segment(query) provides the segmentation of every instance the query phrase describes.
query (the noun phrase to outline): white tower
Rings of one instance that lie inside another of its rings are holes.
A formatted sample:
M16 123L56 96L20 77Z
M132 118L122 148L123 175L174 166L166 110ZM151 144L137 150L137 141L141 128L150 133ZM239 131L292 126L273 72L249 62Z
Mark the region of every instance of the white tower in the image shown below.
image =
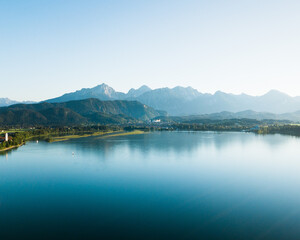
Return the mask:
M5 141L8 141L8 133L5 133Z

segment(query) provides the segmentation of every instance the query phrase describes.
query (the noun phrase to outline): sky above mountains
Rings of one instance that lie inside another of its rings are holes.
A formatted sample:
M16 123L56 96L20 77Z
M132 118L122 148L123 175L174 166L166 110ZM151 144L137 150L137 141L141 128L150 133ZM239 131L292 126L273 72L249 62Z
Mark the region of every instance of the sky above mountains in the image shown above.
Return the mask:
M237 1L159 0L147 1L131 0L127 1L65 0L46 0L8 1L0 0L0 77L2 90L0 96L18 100L41 100L55 97L78 89L92 87L105 82L118 91L126 92L132 87L136 88L145 84L152 88L182 86L191 86L202 92L213 93L218 90L237 94L243 92L253 95L261 95L272 89L277 89L293 96L300 95L299 77L300 49L300 2L295 0L267 0L263 1L253 0Z

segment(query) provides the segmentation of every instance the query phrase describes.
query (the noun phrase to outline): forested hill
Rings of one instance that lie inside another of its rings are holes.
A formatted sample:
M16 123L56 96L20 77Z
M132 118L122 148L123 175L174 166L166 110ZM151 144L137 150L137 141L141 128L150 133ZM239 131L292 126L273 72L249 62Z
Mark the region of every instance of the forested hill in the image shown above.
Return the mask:
M19 125L23 126L44 125L63 125L94 124L118 124L142 121L146 121L158 116L167 114L166 113L157 111L152 108L140 103L136 101L124 101L120 100L110 101L103 101L91 98L82 100L57 103L50 103L44 102L36 104L18 104L7 107L0 108L0 125L8 125L12 126Z

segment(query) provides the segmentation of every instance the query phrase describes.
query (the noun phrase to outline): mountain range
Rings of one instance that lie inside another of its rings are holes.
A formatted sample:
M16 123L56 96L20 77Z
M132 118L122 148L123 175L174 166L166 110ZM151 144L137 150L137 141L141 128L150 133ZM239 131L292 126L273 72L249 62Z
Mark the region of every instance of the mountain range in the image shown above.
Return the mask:
M125 101L121 100L107 101L103 101L94 98L72 101L60 103L52 103L44 102L36 104L18 104L6 107L0 107L0 125L12 126L21 125L19 126L52 125L68 125L91 124L111 124L136 123L149 120L158 116L164 115L167 113L157 111L152 108L140 103L136 101Z
M101 100L136 100L153 108L165 111L170 115L177 116L207 114L226 111L231 112L239 112L249 110L260 112L268 112L276 114L299 111L300 109L300 97L292 97L284 93L274 90L272 90L264 95L260 96L252 96L245 94L236 95L234 94L230 94L219 91L213 94L202 93L191 87L159 88L153 90L146 86L143 86L138 89L131 89L126 93L118 92L106 84L102 84L92 88L86 88L70 93L65 94L59 97L47 100L45 101L51 103L85 99L90 98L97 98Z
M176 116L199 115L226 112L236 113L250 110L255 112L259 112L277 114L281 114L300 111L300 97L292 97L276 90L272 90L261 96L252 96L244 94L235 95L218 91L214 94L202 93L191 87L181 87L152 89L145 85L137 89L131 89L126 93L116 91L111 87L103 83L93 88L84 88L74 92L68 93L56 98L45 100L48 103L57 103L94 98L104 101L121 100L136 101L158 110L166 111L169 115ZM0 106L7 106L17 103L8 99L0 99Z
M260 121L262 120L289 121L300 122L300 111L291 113L277 114L265 112L257 112L249 110L235 113L225 111L217 113L195 115L183 116L168 116L166 112L156 110L148 106L137 101L117 100L108 100L104 101L94 98L77 100L55 103L43 102L35 104L17 104L6 107L0 107L0 125L5 126L46 126L61 125L66 126L88 124L132 124L140 123L151 120L158 120L163 123L201 123L209 121L233 119L251 119Z

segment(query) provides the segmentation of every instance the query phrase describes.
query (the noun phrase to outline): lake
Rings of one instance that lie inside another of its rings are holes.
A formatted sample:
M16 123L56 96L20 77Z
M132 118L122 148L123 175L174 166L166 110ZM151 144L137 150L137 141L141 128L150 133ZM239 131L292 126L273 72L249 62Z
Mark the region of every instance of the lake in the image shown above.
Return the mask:
M257 135L250 133L176 132L159 132L140 135L123 136L107 138L91 137L53 143L39 142L30 142L16 150L0 155L0 239L147 239L300 239L300 138L278 135Z

